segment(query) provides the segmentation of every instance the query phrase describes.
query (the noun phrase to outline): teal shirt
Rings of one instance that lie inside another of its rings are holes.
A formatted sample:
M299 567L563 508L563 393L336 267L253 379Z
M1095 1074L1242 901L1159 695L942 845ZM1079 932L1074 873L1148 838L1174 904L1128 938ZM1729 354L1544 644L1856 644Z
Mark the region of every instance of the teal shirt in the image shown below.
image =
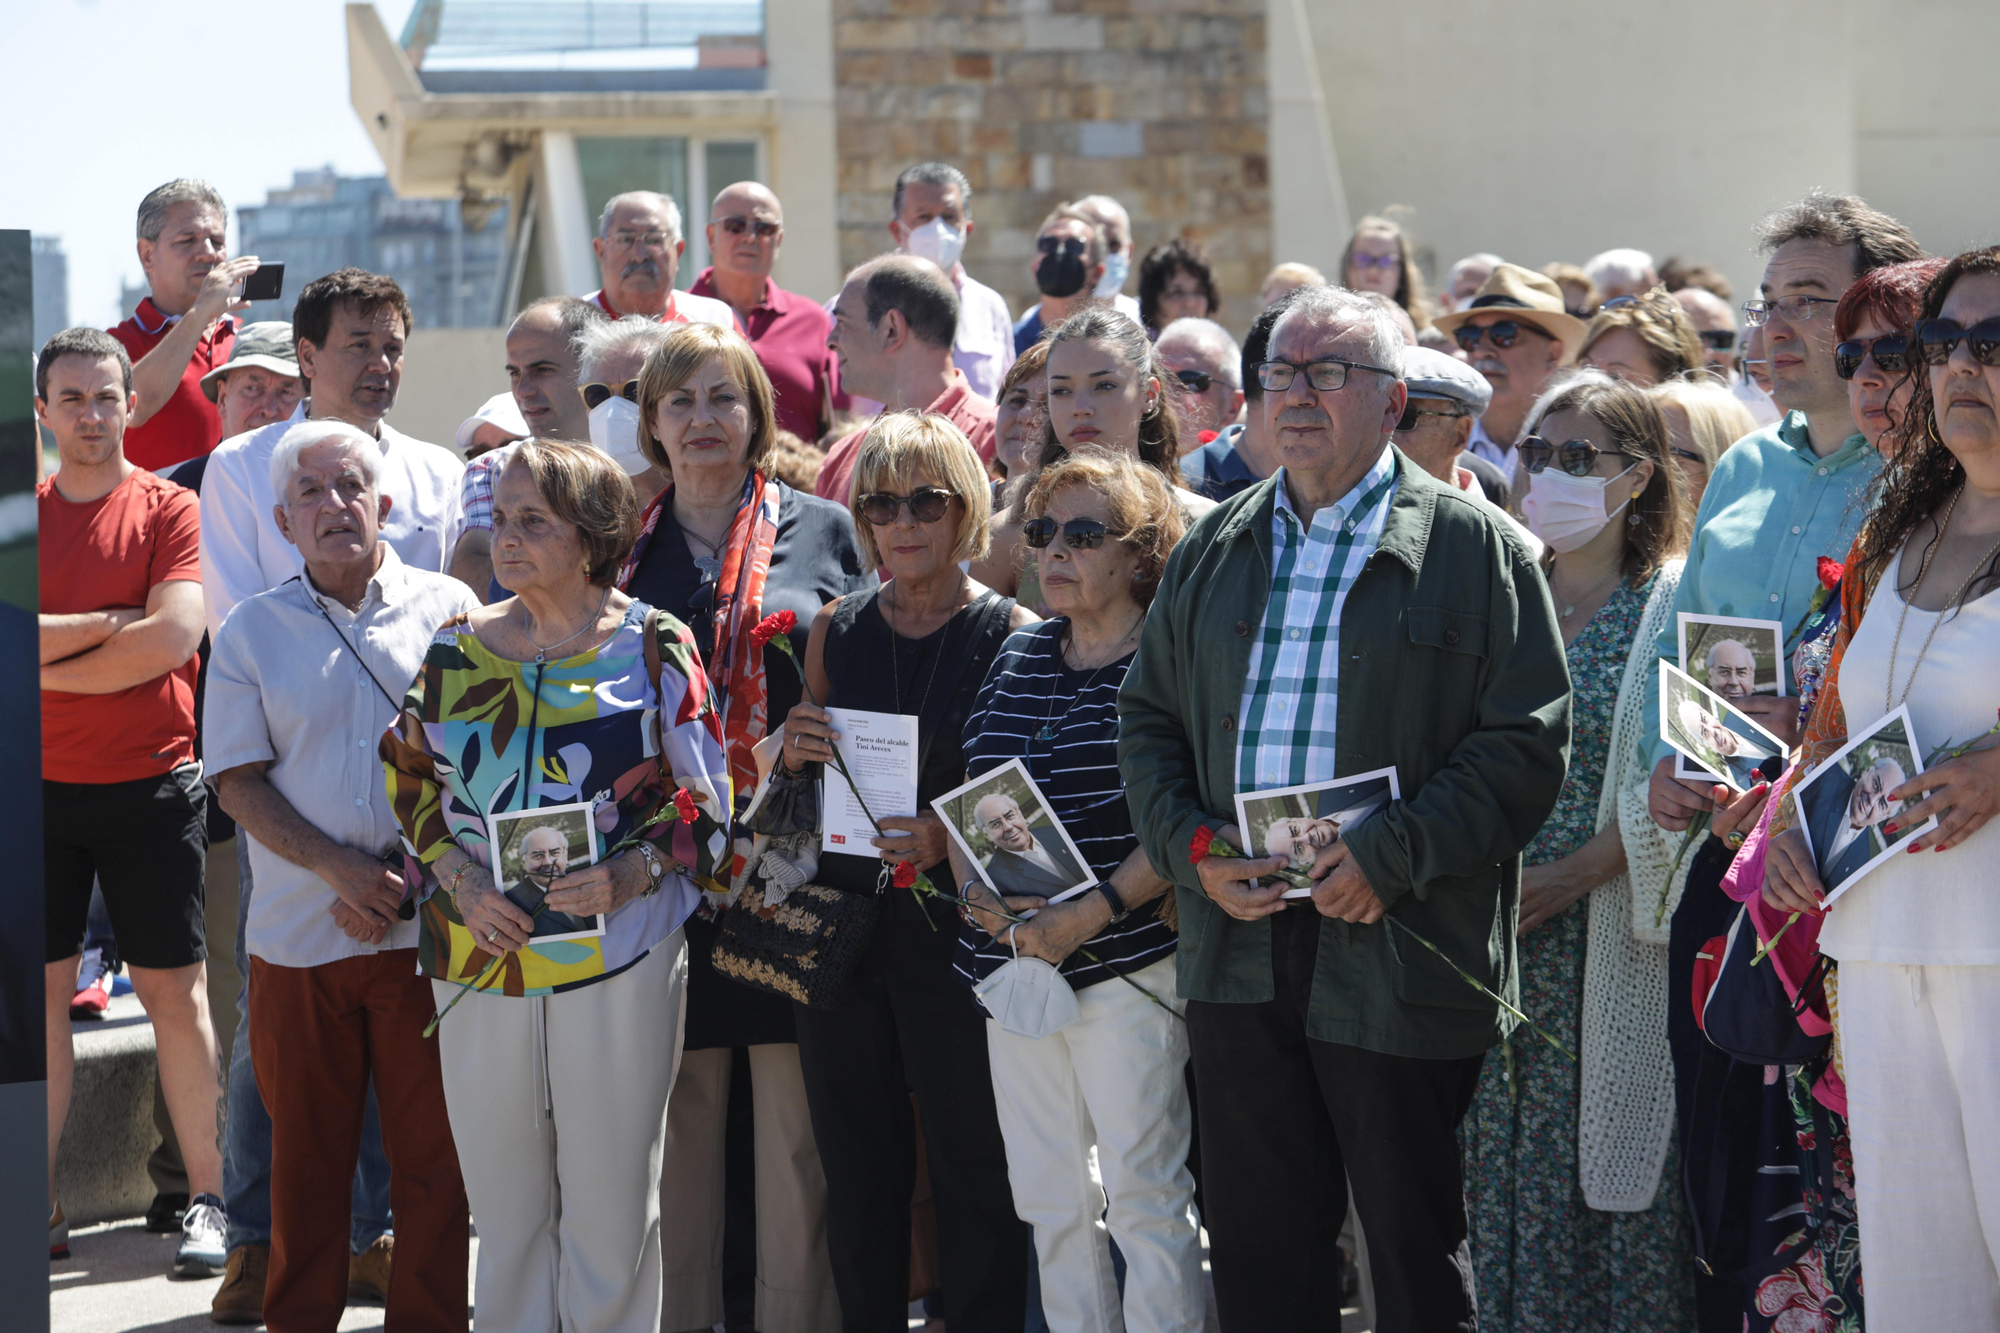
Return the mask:
M1674 607L1677 611L1780 621L1786 635L1784 663L1789 695L1797 695L1790 668L1795 637L1818 585L1817 558L1844 560L1865 516L1867 489L1882 466L1880 456L1858 432L1825 459L1813 454L1804 414L1793 410L1779 422L1742 438L1717 462L1703 497ZM1648 676L1641 750L1649 769L1674 752L1659 735L1659 683L1657 671ZM1660 657L1678 664L1678 619L1665 625L1656 643Z

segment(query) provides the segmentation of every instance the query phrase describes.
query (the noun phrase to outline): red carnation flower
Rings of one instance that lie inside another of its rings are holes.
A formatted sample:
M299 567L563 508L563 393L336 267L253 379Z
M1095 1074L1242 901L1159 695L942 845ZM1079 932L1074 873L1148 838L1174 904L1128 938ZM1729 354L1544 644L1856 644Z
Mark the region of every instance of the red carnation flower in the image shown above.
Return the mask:
M1198 828L1191 840L1189 852L1191 862L1200 863L1208 856L1215 837L1215 831L1205 825Z
M778 635L788 635L796 628L797 616L792 610L783 610L763 618L751 631L750 638L753 645L762 648Z
M673 802L681 822L690 825L695 821L698 812L695 798L686 788L680 788L674 793Z
M1817 576L1823 587L1830 591L1837 587L1844 574L1844 563L1822 556L1817 559Z
M907 861L901 861L895 866L892 877L892 885L897 888L909 888L913 886L917 877L917 871L913 864Z

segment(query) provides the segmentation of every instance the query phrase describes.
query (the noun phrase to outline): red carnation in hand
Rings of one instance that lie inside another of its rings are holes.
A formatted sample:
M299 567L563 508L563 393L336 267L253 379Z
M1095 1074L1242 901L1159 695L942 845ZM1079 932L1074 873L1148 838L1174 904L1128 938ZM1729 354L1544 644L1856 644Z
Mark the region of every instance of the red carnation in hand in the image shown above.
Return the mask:
M1191 840L1189 852L1191 862L1200 863L1208 856L1215 837L1215 831L1205 825L1198 828Z
M695 798L686 788L680 788L674 793L673 802L681 823L690 825L695 821L698 812Z
M1844 574L1844 563L1822 556L1817 559L1817 576L1823 587L1830 591L1837 587Z
M751 631L750 638L753 645L762 648L778 635L788 635L796 628L797 616L792 610L783 610L763 618Z
M913 886L916 880L918 872L912 863L907 861L901 861L895 866L892 877L892 885L897 888L909 888Z

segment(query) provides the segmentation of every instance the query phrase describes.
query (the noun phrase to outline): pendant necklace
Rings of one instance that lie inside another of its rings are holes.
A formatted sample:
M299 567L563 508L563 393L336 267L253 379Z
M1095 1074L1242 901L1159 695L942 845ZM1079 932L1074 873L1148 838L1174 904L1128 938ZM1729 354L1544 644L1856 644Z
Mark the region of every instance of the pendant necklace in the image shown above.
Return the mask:
M1885 689L1885 709L1894 709L1892 697L1901 637L1910 606L1920 594L1933 558L1942 544L1957 503L1965 491L1962 486L1953 496L1938 527L1938 534L1920 564L1919 573L1908 599L1902 599L1902 607L1892 645ZM1902 699L1907 700L1916 675L1947 612L1960 603L1973 582L2000 552L1999 542L1974 567L1938 615L1918 652L1902 692Z
M1143 612L1140 618L1113 646L1114 652L1112 657L1093 671L1071 698L1060 716L1052 716L1055 694L1053 688L1045 709L1045 720L1035 734L1035 740L1048 743L1054 739L1058 727L1104 671L1121 660L1124 654L1116 652L1135 636L1144 624ZM1065 645L1073 647L1073 641L1066 626L1065 633ZM1059 648L1058 665L1062 665L1064 648Z
M534 660L537 664L545 664L549 653L575 640L596 626L603 613L612 589L607 587L597 610L579 629L563 639L545 647L535 641L532 635L523 627L524 635L537 650Z

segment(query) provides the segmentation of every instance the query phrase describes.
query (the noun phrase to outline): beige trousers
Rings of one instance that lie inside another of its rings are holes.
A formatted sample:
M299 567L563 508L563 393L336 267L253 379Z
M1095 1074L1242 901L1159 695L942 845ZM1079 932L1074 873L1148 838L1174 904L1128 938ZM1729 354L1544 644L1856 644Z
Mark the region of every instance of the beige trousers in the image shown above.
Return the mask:
M753 1090L758 1273L755 1324L760 1333L836 1333L842 1323L826 1245L826 1183L809 1118L797 1044L768 1044L748 1047ZM664 1287L661 1327L667 1333L710 1328L724 1321L723 1268L726 1116L731 1074L731 1050L722 1048L685 1051L671 1098L660 1188Z

